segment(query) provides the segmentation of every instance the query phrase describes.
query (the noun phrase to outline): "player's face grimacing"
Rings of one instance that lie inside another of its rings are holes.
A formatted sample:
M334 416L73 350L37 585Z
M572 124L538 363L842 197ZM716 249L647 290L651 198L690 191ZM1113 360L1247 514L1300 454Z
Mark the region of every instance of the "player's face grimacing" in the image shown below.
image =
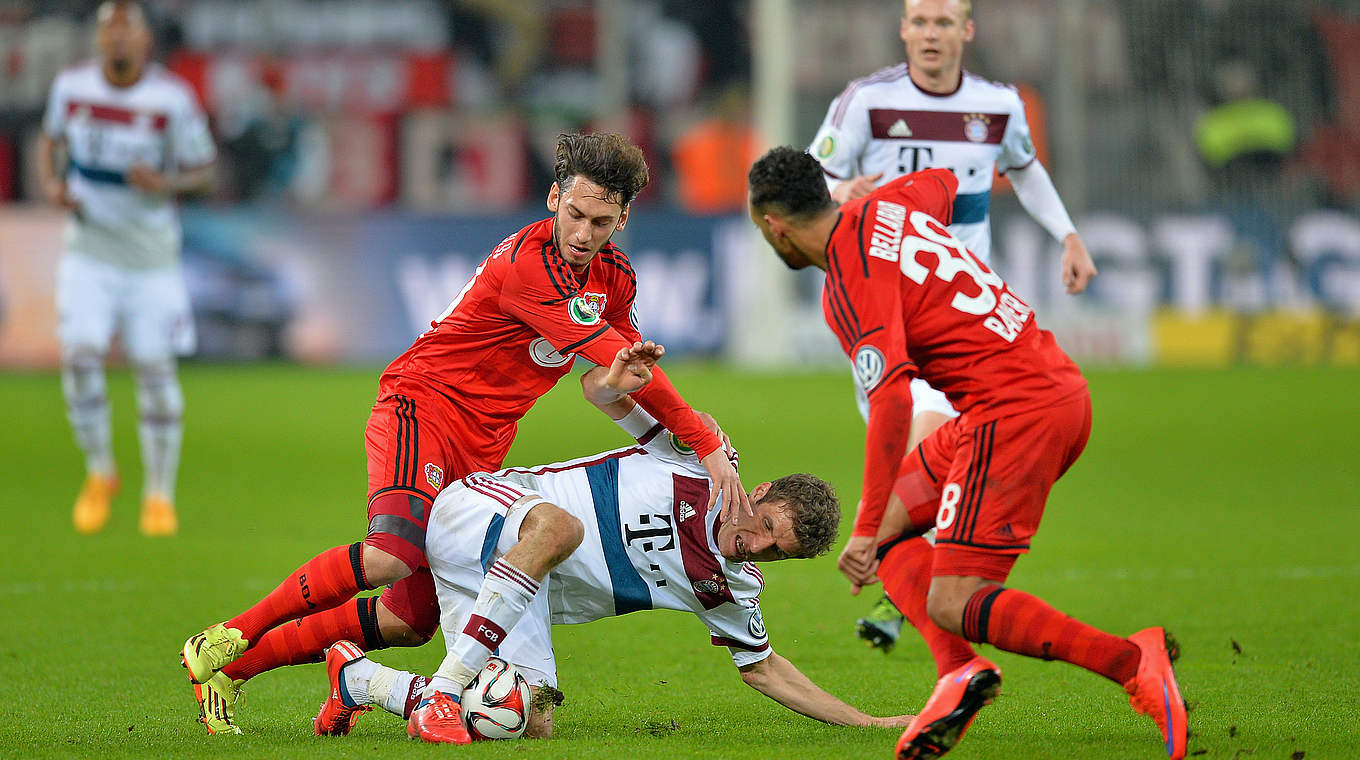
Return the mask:
M973 39L974 27L972 20L966 16L958 0L906 0L899 34L905 45L909 66L932 78L953 73L960 67L964 44Z
M575 270L582 271L616 231L624 228L629 210L619 204L613 194L585 177L577 176L568 180L565 189L554 182L547 197L547 208L555 214L554 227L554 239L560 253Z
M740 516L739 520L724 522L718 528L716 539L718 550L727 560L740 562L751 561L759 562L779 560L797 556L799 548L791 514L783 508L784 502L761 501L771 485L767 482L756 487L751 493L755 517Z

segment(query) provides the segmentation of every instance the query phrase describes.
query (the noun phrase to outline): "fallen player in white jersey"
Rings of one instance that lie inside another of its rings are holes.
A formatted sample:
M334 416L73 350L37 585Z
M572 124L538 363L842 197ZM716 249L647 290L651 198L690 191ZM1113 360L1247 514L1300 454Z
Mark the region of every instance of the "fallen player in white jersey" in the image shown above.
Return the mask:
M347 734L358 714L374 704L409 719L409 733L431 742L466 743L471 740L455 703L493 652L518 667L534 687L527 736L545 738L552 734L557 678L551 635L553 623L581 623L638 610L673 609L695 613L709 629L711 643L728 648L744 682L795 711L829 724L904 727L912 716L873 717L822 690L769 646L759 604L764 579L752 563L818 555L829 549L840 523L840 506L829 484L808 474L796 474L758 485L750 494L756 516L722 521L720 510L704 511L710 484L695 455L625 395L650 379L649 367L618 362L608 369L596 367L581 378L586 397L637 439L639 445L558 464L474 474L447 488L434 503L426 549L437 588L448 655L432 679L388 668L361 656L358 647L346 641L331 648L326 660L331 694L313 723L317 734Z

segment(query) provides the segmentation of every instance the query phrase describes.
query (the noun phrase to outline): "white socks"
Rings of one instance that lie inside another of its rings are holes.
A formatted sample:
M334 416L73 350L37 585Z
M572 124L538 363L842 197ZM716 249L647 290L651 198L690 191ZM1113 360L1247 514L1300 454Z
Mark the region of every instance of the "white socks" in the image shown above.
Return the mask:
M135 370L139 419L139 433L145 476L143 495L158 495L173 503L175 485L182 443L182 419L184 401L174 362L169 361L139 365Z
M417 680L423 686L426 679L413 673L392 669L363 657L345 665L342 676L348 699L356 705L376 704L392 714L405 718L409 715L412 687Z
M78 445L85 455L87 472L111 477L117 473L113 454L110 413L103 362L101 357L93 355L69 357L62 365L62 386L67 406L68 416Z
M501 557L489 568L477 599L465 627L448 645L448 654L426 689L427 693L433 690L445 691L457 695L480 673L490 655L498 648L505 637L522 616L539 589L539 583Z

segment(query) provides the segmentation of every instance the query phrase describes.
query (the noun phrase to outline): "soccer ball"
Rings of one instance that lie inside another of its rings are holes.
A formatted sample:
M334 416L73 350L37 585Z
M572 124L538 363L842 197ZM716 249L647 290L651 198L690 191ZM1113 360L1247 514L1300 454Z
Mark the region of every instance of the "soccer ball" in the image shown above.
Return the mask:
M520 737L524 733L528 722L531 691L528 681L513 665L494 655L463 692L461 698L462 713L466 728L474 739L512 739Z

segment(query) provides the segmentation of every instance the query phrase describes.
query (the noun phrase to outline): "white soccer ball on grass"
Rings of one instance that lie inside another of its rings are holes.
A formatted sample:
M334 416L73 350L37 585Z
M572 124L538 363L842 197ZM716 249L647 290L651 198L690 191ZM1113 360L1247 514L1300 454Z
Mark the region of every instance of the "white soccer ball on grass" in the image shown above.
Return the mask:
M522 736L527 727L532 692L528 681L513 665L498 657L492 656L478 675L462 693L461 702L464 723L473 739L513 739Z

